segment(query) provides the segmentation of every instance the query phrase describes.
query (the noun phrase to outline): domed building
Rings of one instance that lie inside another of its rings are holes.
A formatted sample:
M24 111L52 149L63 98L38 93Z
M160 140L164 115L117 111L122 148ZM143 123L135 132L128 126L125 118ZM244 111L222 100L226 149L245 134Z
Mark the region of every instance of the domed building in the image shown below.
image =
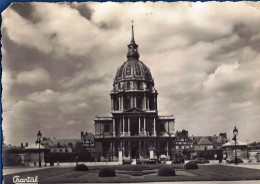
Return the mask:
M158 116L157 103L157 99L158 93L154 86L154 80L152 77L150 70L143 62L139 60L138 45L135 43L133 25L132 26L132 37L128 48L127 59L117 70L113 84L113 88L110 94L111 98L111 117L95 117L95 144L96 158L99 160L116 161L118 158L118 150L123 150L123 157L132 159L139 158L152 158L156 156L164 155L172 157L174 145L174 120L175 120L174 116Z

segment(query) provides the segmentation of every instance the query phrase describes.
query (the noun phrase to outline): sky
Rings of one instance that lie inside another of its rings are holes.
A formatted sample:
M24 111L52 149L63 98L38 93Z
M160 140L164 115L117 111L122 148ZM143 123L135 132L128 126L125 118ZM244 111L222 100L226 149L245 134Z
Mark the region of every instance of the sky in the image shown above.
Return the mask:
M39 129L45 137L68 138L80 138L80 131L94 132L94 116L110 115L110 94L117 69L126 61L127 47L131 38L131 20L134 20L135 41L139 46L140 59L149 67L155 82L155 87L159 94L158 99L158 107L159 115L174 115L176 119L175 130L187 129L190 135L199 136L207 136L226 132L229 138L232 138L232 131L236 125L239 131L238 139L247 142L260 141L260 33L260 2L155 2L118 3L112 2L100 3L96 2L78 3L15 3L9 6L2 14L3 21L1 26L2 38L2 93L3 117L2 126L6 144L18 145L22 142L34 142Z

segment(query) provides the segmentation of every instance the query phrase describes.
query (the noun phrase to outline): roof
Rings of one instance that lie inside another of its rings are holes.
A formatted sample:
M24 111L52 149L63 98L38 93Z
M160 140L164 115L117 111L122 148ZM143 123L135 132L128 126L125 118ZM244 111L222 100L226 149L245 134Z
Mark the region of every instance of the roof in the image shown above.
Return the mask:
M235 142L236 141L232 140L228 142L225 144L221 146L223 147L231 147L235 146ZM236 146L247 146L247 143L245 143L241 141L237 140Z
M206 138L203 137L198 143L198 145L213 145L213 143Z
M176 139L187 139L185 140L191 142L192 140L188 135L188 131L184 130L180 131L177 131L176 134Z
M79 138L77 139L52 139L53 145L58 145L56 144L64 145L68 145L70 143L74 144L73 145L82 140Z
M38 143L34 143L34 144L27 145L29 146L24 148L26 150L33 150L46 149L46 147L40 144L40 148L39 149L39 144Z
M49 145L45 147L50 148L71 148L66 145L56 146L58 145Z
M109 120L112 121L112 116L97 116L93 119L96 121L98 120L99 121L105 121Z
M129 59L123 63L118 69L115 77L115 81L118 81L126 79L140 79L144 80L153 81L151 73L149 68L141 61L138 60L140 59ZM126 88L127 88L127 86L123 86Z
M85 134L84 134L81 140L85 140L84 139L87 141L92 141L93 143L94 139L94 135L91 133L87 133Z

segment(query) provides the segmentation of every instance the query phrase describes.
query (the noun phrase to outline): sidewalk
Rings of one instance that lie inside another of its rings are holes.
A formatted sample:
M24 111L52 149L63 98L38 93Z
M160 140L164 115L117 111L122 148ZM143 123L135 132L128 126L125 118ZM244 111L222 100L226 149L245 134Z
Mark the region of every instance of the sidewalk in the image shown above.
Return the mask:
M4 168L2 169L3 173L3 176L6 175L19 173L29 171L31 171L45 169L50 168L48 167L21 167L17 168Z
M224 165L236 167L241 167L253 169L260 169L260 163L241 163L237 165L233 164L226 164Z
M201 184L199 183L206 184L260 184L260 181L258 180L249 180L247 181L202 181L186 182L149 182L149 183L154 184L172 184L176 183L181 184ZM148 183L131 183L132 184L148 184ZM91 183L94 184L103 184L101 183Z

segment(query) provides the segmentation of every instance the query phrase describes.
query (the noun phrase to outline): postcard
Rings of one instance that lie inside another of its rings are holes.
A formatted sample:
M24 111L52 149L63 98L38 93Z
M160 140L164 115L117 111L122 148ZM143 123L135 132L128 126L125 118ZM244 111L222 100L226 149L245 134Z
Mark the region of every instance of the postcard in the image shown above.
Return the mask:
M153 2L14 2L2 12L1 38L2 68L2 124L3 140L2 145L3 183L142 183L185 182L200 183L204 181L208 183L229 183L260 182L260 67L260 2L164 2Z

